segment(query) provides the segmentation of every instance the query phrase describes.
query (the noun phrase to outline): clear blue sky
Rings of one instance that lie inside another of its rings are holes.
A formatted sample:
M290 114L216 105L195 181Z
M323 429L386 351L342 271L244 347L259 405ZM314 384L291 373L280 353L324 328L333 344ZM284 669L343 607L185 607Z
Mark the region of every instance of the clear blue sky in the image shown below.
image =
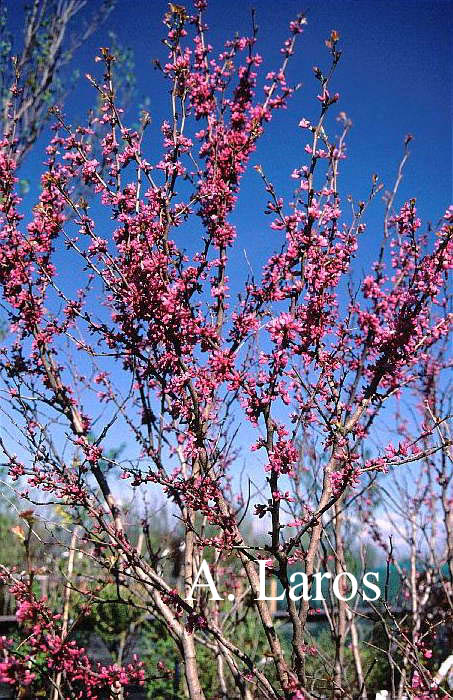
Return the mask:
M339 109L345 110L355 123L349 139L349 160L344 169L344 190L360 199L367 192L370 172L378 172L388 183L393 175L404 135L409 132L413 134L412 154L402 190L403 196L416 196L423 217L436 218L451 200L452 176L451 117L452 75L451 48L453 4L450 0L303 0L263 0L254 3L249 0L211 0L207 12L211 43L218 47L237 30L242 34L250 28L250 8L256 6L259 29L259 49L265 60L264 68L270 69L280 60L279 47L286 35L289 20L301 10L307 11L308 23L290 72L293 82L303 82L303 88L293 100L288 112L278 115L260 146L256 158L270 169L277 186L297 164L304 144L302 132L297 127L298 120L316 106L312 99L317 87L311 69L314 64L326 65L328 56L323 42L333 27L340 32L343 56L338 69L335 85L341 94ZM108 45L107 32L114 29L121 43L134 51L139 97L149 96L156 130L164 117L167 104L166 87L151 63L153 58L165 58L165 47L161 44L164 28L160 20L168 5L163 0L120 0L107 22L91 38L76 58L81 74L97 71L93 59L99 46ZM67 101L67 112L70 117L84 114L95 96L82 77ZM17 7L23 0L6 0L15 30L19 30ZM27 163L28 170L43 157L36 150ZM92 0L85 11L90 11L101 0Z

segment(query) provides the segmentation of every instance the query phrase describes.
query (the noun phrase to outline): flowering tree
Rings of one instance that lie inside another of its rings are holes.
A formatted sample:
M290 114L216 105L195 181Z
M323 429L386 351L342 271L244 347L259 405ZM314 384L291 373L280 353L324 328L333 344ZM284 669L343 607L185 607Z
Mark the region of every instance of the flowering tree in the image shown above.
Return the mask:
M294 587L291 565L298 564L310 586L319 568L332 516L336 519L334 554L337 575L346 570L341 543L343 505L369 475L417 464L446 449L449 438L435 439L442 416L428 416L420 432L392 440L379 423L381 411L416 386L435 346L444 341L450 325L445 279L452 255L452 208L447 211L433 236L422 234L414 199L395 211L393 207L410 140L408 136L396 184L387 195L382 234L374 265L365 279L350 278L361 240L366 236L366 207L383 187L373 175L368 202L353 204L351 217L342 217L339 178L350 120L340 112L341 136L329 137L329 115L340 97L330 87L341 54L336 30L326 43L330 57L329 70L314 69L319 85L319 121L300 120L308 139L305 163L294 163L297 188L291 202L284 201L261 166L255 166L268 198L266 211L277 252L267 260L259 277L247 275L237 296L230 288L231 254L238 234L231 218L250 157L275 111L286 107L294 89L287 84L287 67L306 20L302 15L292 21L279 68L266 74L262 96L257 87L257 72L262 60L256 49L256 33L227 42L221 55L214 57L203 18L204 0L195 0L194 15L174 4L166 16L168 58L161 70L170 90L170 115L162 125L161 155L153 160L147 153L148 114L137 131L126 128L112 81L113 56L102 48L103 80L87 76L102 99L102 115L95 126L103 151L103 163L92 157L92 127L71 127L59 113L38 200L28 223L24 223L16 188L14 139L2 140L0 162L0 280L12 335L3 350L4 379L10 403L11 439L1 438L5 464L21 496L34 505L65 507L82 529L79 550L115 583L119 598L129 590L129 603L162 621L181 656L188 698L309 698L314 688L307 662L317 651L308 637L309 599ZM129 682L143 680L142 666L96 668L32 588L33 571L22 576L2 569L2 579L11 580L28 641L24 647L3 639L0 679L18 688L36 681L37 654L56 697L118 696ZM146 494L153 485L175 509L183 535L182 585L172 587L165 573L165 554L146 539L154 517L144 510L142 538L133 540L118 497L118 474L133 490ZM253 604L273 666L259 664L239 639L243 605ZM336 654L328 692L334 697L345 696L343 660L350 607L340 585ZM291 631L291 646L286 647L262 589L264 571L279 580ZM248 493L238 493L232 470L239 453L249 461L253 450L261 453L265 489L249 480ZM260 544L245 534L242 522L251 507L268 532ZM128 458L109 458L105 443L127 427ZM202 687L200 648L217 668L218 688ZM370 435L379 428L387 443L367 455ZM94 194L89 203L72 195L82 181ZM303 478L309 460L316 465L314 484L309 488ZM75 291L61 266L81 274ZM236 426L247 424L247 444ZM20 453L11 444L17 435Z
M415 394L415 407L419 416L418 430L423 448L422 464L416 474L396 471L388 485L384 480L377 491L381 497L381 514L388 520L390 535L385 536L372 513L372 497L359 505L361 519L368 527L373 540L385 553L388 569L392 566L396 569L400 582L402 600L398 606L404 614L398 620L396 615L379 613L383 629L390 664L388 672L392 696L400 698L406 693L415 690L428 692L432 684L440 684L443 679L438 669L444 658L438 654L437 640L451 625L453 607L452 594L453 589L452 566L453 525L450 493L452 480L450 434L448 424L440 416L451 416L451 389L448 383L444 388L439 382L439 369L443 366L447 348L441 345L438 356L432 355L421 370L420 385ZM395 424L398 434L410 442L415 441L406 417L398 409ZM391 602L387 592L384 608L385 613L389 612ZM446 447L441 451L436 451L433 446L438 440ZM435 441L432 431L426 428L432 424L436 426ZM451 644L451 639L447 639L447 649Z

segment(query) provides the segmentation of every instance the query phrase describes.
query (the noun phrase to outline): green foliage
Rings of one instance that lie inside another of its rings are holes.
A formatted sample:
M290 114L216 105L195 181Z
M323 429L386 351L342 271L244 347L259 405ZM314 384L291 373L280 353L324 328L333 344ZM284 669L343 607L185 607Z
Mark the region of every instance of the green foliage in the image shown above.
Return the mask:
M143 610L134 605L133 595L128 591L118 587L111 583L106 585L98 595L98 602L93 608L91 615L85 622L93 626L95 632L103 641L115 661L121 663L124 651L129 638L143 614Z
M0 540L2 544L1 550L2 554L1 562L5 567L16 566L18 563L18 544L17 537L12 533L11 529L18 522L10 513L4 511L0 513Z
M143 642L143 660L146 666L148 680L146 684L147 697L165 700L179 700L185 698L183 690L183 669L180 663L180 656L176 646L167 629L160 621L154 619L145 623L141 631ZM168 669L174 673L171 677L161 671L158 666L159 662L163 662Z
M142 657L147 667L147 698L159 700L183 700L186 696L184 692L184 671L179 652L166 627L158 619L150 619L140 628L140 635L143 641ZM245 615L232 618L231 623L235 630L235 642L251 659L253 663L258 664L268 678L273 682L275 674L275 669L270 657L266 656L267 644L263 630L254 610L249 609ZM200 643L195 645L201 684L208 697L219 697L220 689L216 657L213 652ZM237 690L234 686L230 675L226 668L225 677L231 697L236 697ZM168 670L168 675L158 666L161 661ZM289 651L289 639L287 646Z
M306 671L310 689L320 694L330 696L332 686L335 655L335 645L328 630L324 627L316 636L315 642L318 652L315 656L307 656ZM388 664L386 656L370 646L369 647L364 639L360 644L360 653L368 696L372 698L377 691L387 687L388 673ZM344 687L356 698L359 691L352 650L347 642L344 654Z

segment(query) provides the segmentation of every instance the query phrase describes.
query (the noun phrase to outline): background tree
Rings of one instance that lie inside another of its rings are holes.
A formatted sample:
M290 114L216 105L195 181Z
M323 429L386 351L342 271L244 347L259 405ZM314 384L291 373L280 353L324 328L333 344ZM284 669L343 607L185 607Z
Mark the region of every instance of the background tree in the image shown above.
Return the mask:
M108 16L115 4L115 0L103 0L93 4L94 10L88 20L82 20L81 12L87 5L86 0L34 0L24 8L23 46L15 46L12 33L8 28L8 12L17 12L19 3L10 3L3 0L0 4L0 131L13 139L17 139L15 150L18 165L32 147L48 120L50 107L61 103L66 91L65 83L62 79L63 72L70 64L76 53L87 39Z

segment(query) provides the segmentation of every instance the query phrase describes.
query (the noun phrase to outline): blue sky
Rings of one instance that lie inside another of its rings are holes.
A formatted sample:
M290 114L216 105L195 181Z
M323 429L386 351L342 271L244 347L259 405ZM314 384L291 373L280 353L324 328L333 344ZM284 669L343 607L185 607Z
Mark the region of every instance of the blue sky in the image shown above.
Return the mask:
M206 17L210 30L210 42L221 51L224 41L236 33L247 34L250 28L250 12L255 3L259 28L258 49L264 59L263 74L277 67L281 59L279 49L288 32L288 23L301 9L306 11L308 22L289 71L289 82L303 84L286 111L276 114L252 159L252 164L260 162L279 192L290 194L294 185L290 173L305 162L305 134L296 126L302 117L312 118L320 107L316 99L318 85L313 76L312 65L328 66L329 56L323 42L334 28L340 33L343 55L332 86L341 96L337 111L345 111L354 123L348 141L348 158L342 166L342 194L352 194L355 201L365 198L369 190L371 174L378 173L387 187L392 186L405 135L410 132L414 138L398 201L415 196L422 219L436 223L452 200L451 71L450 45L453 3L446 0L315 0L304 2L292 0L264 0L252 3L247 0L211 0ZM75 64L82 76L87 72L97 74L99 68L93 61L100 46L108 45L108 31L113 29L122 45L133 50L136 68L138 104L148 97L153 121L149 139L154 150L146 156L151 161L159 159L160 124L168 115L168 86L153 68L152 58L166 59L166 51L161 42L165 29L160 21L168 5L160 0L120 0L105 25L99 28L76 57ZM245 265L242 248L246 248L257 271L264 257L277 247L268 227L269 219L262 214L267 200L261 182L254 169L249 169L243 180L243 192L233 217L239 232L237 251L233 258L237 272ZM379 196L369 211L367 237L358 263L366 273L381 233L383 206ZM81 76L68 95L65 110L69 120L75 122L82 118L95 99L94 91ZM23 165L22 175L30 180L31 188L25 203L33 201L47 137L45 133ZM17 0L5 0L20 45L20 16ZM72 268L62 272L63 285L78 285ZM132 121L136 115L135 105L129 105L129 113ZM89 12L97 0L83 10Z
M348 138L348 158L342 165L340 190L343 197L343 213L347 212L345 196L351 194L355 202L368 197L371 173L377 173L386 187L392 187L405 135L411 133L414 139L410 146L411 156L406 168L396 205L411 197L416 197L418 210L423 220L436 223L452 200L452 124L451 120L452 66L449 47L452 27L453 3L446 0L316 0L310 3L293 0L252 2L248 0L211 0L206 14L210 42L221 51L224 41L236 33L247 34L251 25L251 9L255 5L258 26L258 50L264 57L261 75L281 64L280 46L288 33L288 23L301 9L307 13L308 22L289 70L289 83L303 83L285 111L276 114L259 144L251 164L260 163L280 194L290 196L295 183L288 175L306 161L305 146L307 134L296 126L302 117L315 118L319 111L318 84L313 75L312 66L327 67L329 58L324 42L334 28L341 34L340 46L343 52L332 87L340 93L340 102L330 112L334 115L344 110L354 123ZM98 76L100 69L94 60L100 46L109 45L108 32L114 30L121 45L133 51L137 84L136 103L128 105L127 117L135 123L139 105L148 100L153 122L148 135L150 147L147 157L151 162L159 160L160 125L168 115L169 100L168 86L151 62L155 58L165 61L167 51L161 42L165 29L161 20L169 5L162 0L119 0L106 23L95 32L76 56L75 65L81 76L70 88L65 106L67 118L72 124L82 120L95 99L94 91L83 76L88 72ZM242 193L232 220L238 227L239 237L232 260L236 269L245 266L244 247L252 251L252 265L256 273L266 256L273 252L276 242L268 230L269 220L263 213L266 201L261 180L251 167L242 182ZM369 269L382 229L383 204L380 195L368 210L368 229L358 268L365 272ZM44 134L24 165L23 174L31 181L31 192L25 203L32 203L48 134ZM14 0L6 0L18 42L21 14L12 11L19 4ZM88 16L95 4L90 2L83 12ZM339 129L332 119L330 135Z
M407 132L413 133L412 153L401 192L404 197L415 195L423 218L435 219L450 201L452 185L451 109L451 57L450 44L453 3L448 0L310 0L266 0L254 3L247 0L211 0L206 17L210 28L210 41L217 48L236 31L246 33L250 26L250 10L256 4L259 50L264 58L264 69L271 69L280 61L279 48L286 35L289 20L301 10L307 11L308 23L290 70L290 79L304 84L286 113L280 113L261 142L256 158L271 171L276 184L287 183L287 175L296 165L304 145L303 134L297 127L298 120L318 107L313 100L317 86L311 70L314 64L325 66L328 58L324 42L333 27L340 32L343 54L334 84L342 96L338 108L347 112L355 124L349 139L349 159L344 168L343 189L359 200L367 193L371 172L378 172L387 183L391 181L400 152L402 139ZM164 117L167 105L166 86L150 63L154 57L165 58L165 47L161 44L164 28L160 20L168 5L162 0L118 0L116 7L105 24L101 26L77 55L76 63L82 75L97 72L93 60L99 47L108 44L107 31L114 30L122 44L134 51L139 99L149 97L156 130ZM66 110L69 118L82 117L94 99L93 91L81 77L67 99ZM17 10L20 0L6 0L17 38L21 15ZM27 161L28 176L42 160L42 150L37 148ZM257 178L251 177L253 194L259 194ZM84 10L87 14L98 0Z

